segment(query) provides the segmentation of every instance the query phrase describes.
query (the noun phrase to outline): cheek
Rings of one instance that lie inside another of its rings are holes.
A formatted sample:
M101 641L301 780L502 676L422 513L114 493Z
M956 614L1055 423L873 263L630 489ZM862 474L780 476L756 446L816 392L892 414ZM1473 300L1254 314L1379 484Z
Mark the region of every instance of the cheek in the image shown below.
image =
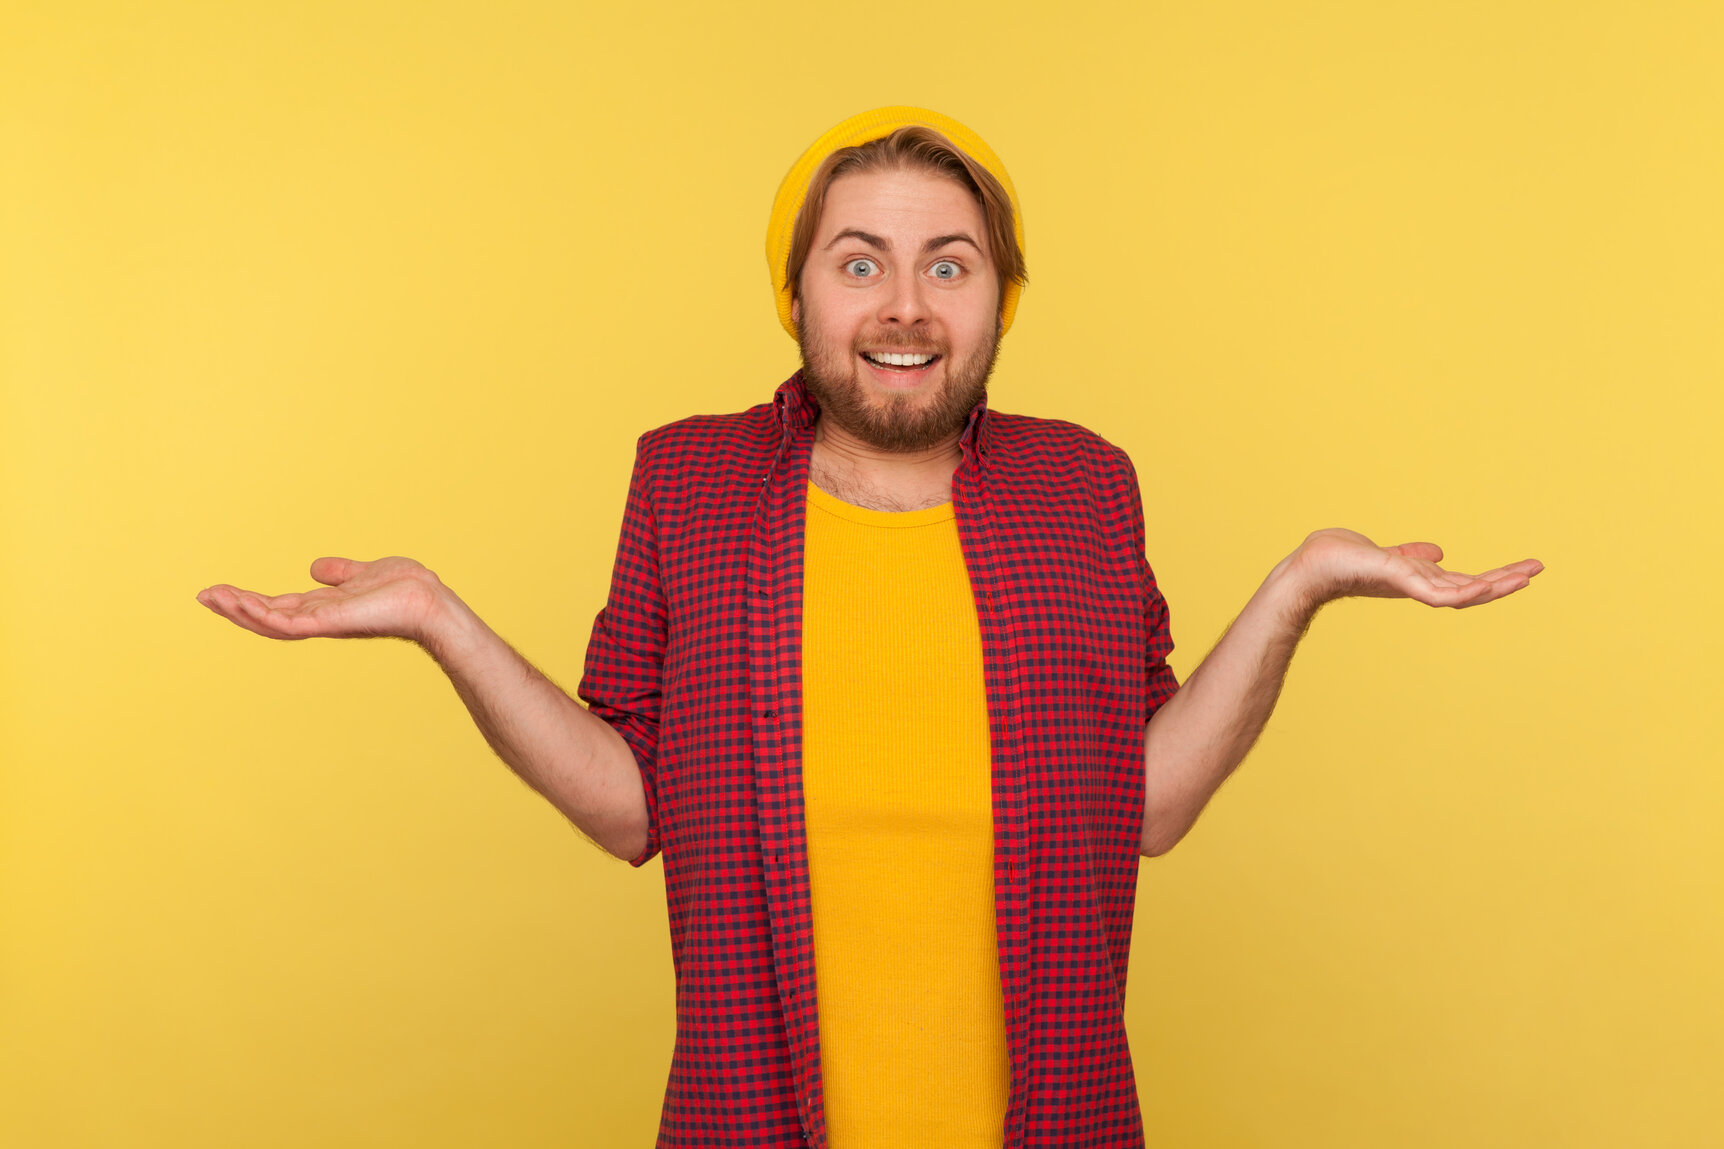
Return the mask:
M856 309L853 303L848 308L842 304L852 301L809 299L810 306L804 312L810 319L812 328L817 332L822 343L847 346L853 343L866 315Z
M994 341L998 326L998 318L996 313L991 311L982 313L968 313L963 316L961 321L955 321L949 329L953 332L954 341L972 349L985 344L990 344Z
M942 310L941 319L954 342L968 346L993 342L999 322L999 294L997 289L985 289L979 283L971 285L977 290L955 292Z

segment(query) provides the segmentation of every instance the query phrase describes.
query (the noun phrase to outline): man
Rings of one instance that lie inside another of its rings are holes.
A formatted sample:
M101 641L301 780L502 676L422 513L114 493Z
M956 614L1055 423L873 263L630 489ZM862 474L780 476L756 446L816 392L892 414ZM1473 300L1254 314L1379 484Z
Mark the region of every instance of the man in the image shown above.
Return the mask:
M1125 455L1081 427L989 411L985 386L1024 279L1021 212L999 159L964 126L924 109L887 108L845 121L807 151L780 188L767 243L781 319L800 344L803 365L767 406L665 426L641 438L608 603L596 622L577 703L530 667L426 568L408 559L318 559L311 572L325 589L271 598L218 585L198 598L235 623L270 637L396 635L419 641L442 665L496 753L597 843L637 867L662 851L678 984L678 1028L659 1145L1142 1145L1143 1135L1122 1013L1138 859L1171 849L1252 745L1272 709L1294 647L1321 604L1342 595L1401 596L1454 608L1490 601L1522 588L1543 566L1530 559L1473 577L1444 571L1432 543L1380 547L1351 530L1318 530L1276 566L1222 640L1182 686L1168 667L1168 613L1146 559L1137 480Z

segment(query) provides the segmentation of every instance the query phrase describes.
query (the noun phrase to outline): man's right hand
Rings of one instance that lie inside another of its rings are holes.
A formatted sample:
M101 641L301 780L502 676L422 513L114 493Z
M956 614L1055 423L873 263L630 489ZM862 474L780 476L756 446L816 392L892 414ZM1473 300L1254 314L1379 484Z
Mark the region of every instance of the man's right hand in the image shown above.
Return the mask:
M268 596L222 584L210 587L196 596L203 605L249 631L276 639L323 637L401 637L422 645L445 671L488 743L514 771L603 849L624 860L637 858L649 844L649 814L641 771L628 744L609 724L580 705L511 648L428 569L412 559L393 557L367 562L325 556L312 563L311 576L325 586L304 593Z
M197 594L198 601L216 613L257 634L282 640L315 637L401 637L428 646L440 611L446 610L452 597L434 573L415 560L395 556L368 562L325 556L311 563L310 575L325 586L303 593L268 596L219 583Z

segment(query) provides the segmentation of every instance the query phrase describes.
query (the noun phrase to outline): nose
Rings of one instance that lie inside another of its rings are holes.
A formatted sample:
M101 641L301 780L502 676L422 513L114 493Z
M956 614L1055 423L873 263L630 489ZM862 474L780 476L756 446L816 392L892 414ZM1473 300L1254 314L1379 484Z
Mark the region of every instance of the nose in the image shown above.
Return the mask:
M931 317L931 311L926 293L928 289L916 274L894 276L888 283L888 289L881 297L877 317L881 325L903 327L925 326Z

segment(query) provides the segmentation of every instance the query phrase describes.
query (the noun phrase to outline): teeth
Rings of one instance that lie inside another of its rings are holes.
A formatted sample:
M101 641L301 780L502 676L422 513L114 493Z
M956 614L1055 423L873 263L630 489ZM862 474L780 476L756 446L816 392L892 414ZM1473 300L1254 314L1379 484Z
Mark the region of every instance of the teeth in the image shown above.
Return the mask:
M929 362L935 357L930 354L908 354L867 352L866 356L877 363L896 366L920 366Z

